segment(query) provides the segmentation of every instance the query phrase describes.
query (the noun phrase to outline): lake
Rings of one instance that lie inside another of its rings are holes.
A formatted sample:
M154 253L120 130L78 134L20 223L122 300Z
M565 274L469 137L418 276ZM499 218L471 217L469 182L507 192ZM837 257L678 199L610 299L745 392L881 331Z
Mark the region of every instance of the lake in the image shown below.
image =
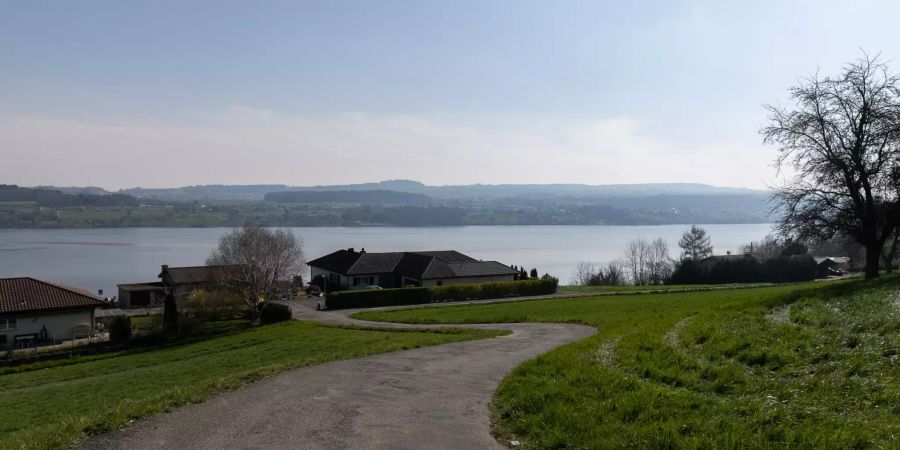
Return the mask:
M628 241L638 238L652 239L660 236L669 242L672 258L678 255L677 241L689 225L665 225L661 226L476 226L421 228L375 227L329 228L292 228L305 242L307 259L312 259L342 248L351 247L373 251L434 250L455 249L476 258L532 268L559 277L562 283L567 283L577 263L581 261L604 263L621 255ZM107 229L0 230L0 277L31 276L73 285L94 291L102 289L107 297L117 295L116 283L155 281L161 265L202 265L220 236L231 229L224 228L116 228ZM709 232L716 254L734 251L742 244L761 239L771 232L771 224L732 224L728 225L702 225Z

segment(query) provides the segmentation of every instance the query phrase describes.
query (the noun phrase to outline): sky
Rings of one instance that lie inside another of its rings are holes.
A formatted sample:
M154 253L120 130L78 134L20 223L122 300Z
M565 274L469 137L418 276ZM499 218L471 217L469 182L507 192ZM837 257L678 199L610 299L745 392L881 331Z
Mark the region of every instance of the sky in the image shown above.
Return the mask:
M481 183L584 183L588 184L684 182L763 189L778 182L774 167L775 149L762 143L758 130L766 124L765 104L786 104L788 88L815 71L832 74L864 52L878 53L900 71L900 2L776 1L426 1L82 1L0 0L0 183L24 185L99 186L109 189L214 184L339 184L408 178L435 185Z

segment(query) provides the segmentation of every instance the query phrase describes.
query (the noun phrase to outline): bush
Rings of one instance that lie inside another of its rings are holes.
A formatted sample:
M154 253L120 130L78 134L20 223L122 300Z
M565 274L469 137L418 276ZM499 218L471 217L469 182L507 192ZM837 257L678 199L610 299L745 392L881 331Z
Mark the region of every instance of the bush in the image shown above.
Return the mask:
M216 320L229 319L240 317L247 308L247 307L239 295L230 292L216 291L211 292L201 289L197 289L189 294L182 308L182 312L189 317L204 320Z
M789 282L806 281L814 279L817 275L818 267L814 259L808 255L794 255L792 256L781 256L764 261L762 265L762 271L763 277L766 281L777 282Z
M676 268L671 277L670 284L700 284L705 282L705 277L696 261L688 258L677 263Z
M425 303L429 302L430 297L428 288L416 287L407 287L405 288L333 292L329 293L326 298L326 307L330 309L364 307L392 306Z
M291 320L292 316L292 311L288 306L281 304L268 302L260 313L260 321L265 324L269 324Z
M545 275L543 279L506 282L494 282L479 284L464 284L429 287L406 287L408 288L334 292L327 295L326 302L326 307L330 309L391 306L484 299L551 294L556 292L558 279Z
M710 269L707 283L714 284L737 283L749 283L765 281L762 276L762 265L758 259L753 257L742 257L738 259L728 259L717 261Z
M132 332L132 326L130 317L126 316L117 316L110 322L109 329L109 337L111 342L115 344L122 343L130 339Z
M670 279L673 284L714 284L737 283L771 282L775 283L808 281L815 278L817 271L817 266L813 258L808 255L777 256L761 262L757 258L749 257L737 259L707 260L698 262L690 260L681 261Z

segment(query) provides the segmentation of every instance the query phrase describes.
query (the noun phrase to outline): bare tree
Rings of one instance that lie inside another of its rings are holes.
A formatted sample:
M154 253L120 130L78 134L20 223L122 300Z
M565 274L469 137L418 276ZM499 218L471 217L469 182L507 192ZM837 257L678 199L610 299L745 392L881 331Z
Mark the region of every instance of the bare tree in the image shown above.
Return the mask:
M648 265L648 261L650 250L650 245L645 239L637 239L629 242L624 253L623 262L632 284L637 285L645 285L650 283L650 273Z
M608 263L605 268L601 267L590 281L591 286L592 285L615 286L627 284L627 277L622 262L619 260L615 260Z
M648 261L647 265L649 272L649 284L663 284L670 278L674 268L673 262L669 254L668 242L661 238L655 238L650 244L648 255Z
M851 237L866 248L865 271L866 278L877 278L880 255L886 241L892 234L897 223L897 189L900 172L898 157L900 153L900 81L879 58L866 56L844 67L840 75L833 77L812 76L790 90L792 103L790 108L768 106L770 125L761 130L765 142L776 145L780 153L775 162L780 171L786 168L794 171L791 180L774 192L773 198L782 214L778 227L780 234L801 240L826 240L841 232Z
M230 232L220 238L218 248L213 251L207 261L207 265L216 266L221 282L227 289L241 293L248 307L257 315L274 295L279 292L282 286L288 286L293 276L299 274L303 268L304 260L303 244L301 239L288 230L271 230L258 226L246 226Z
M575 285L585 286L590 285L592 278L596 275L597 271L593 263L582 261L577 264L572 276L571 282Z
M713 252L713 248L709 237L707 231L703 228L693 224L690 229L684 233L678 243L679 246L682 250L681 259L691 259L696 261L711 256Z
M760 241L756 241L740 246L740 253L752 255L763 261L775 258L781 255L785 249L784 241L779 240L776 236L770 235Z

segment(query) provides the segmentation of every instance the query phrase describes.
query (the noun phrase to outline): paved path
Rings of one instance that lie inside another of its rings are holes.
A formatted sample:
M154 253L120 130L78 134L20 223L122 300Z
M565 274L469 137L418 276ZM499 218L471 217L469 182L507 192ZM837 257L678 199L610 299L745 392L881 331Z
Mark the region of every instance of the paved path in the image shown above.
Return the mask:
M156 449L161 448L202 449L246 448L351 449L478 449L501 448L490 433L489 402L500 381L517 365L561 345L587 337L596 331L591 327L569 324L493 324L461 326L513 330L512 334L502 337L448 344L329 363L294 370L259 381L244 388L218 395L201 404L190 405L140 421L123 430L92 438L79 444L80 448ZM414 327L405 325L358 321L348 318L352 311L318 312L313 301L291 303L296 318L336 324L355 324L385 327Z

